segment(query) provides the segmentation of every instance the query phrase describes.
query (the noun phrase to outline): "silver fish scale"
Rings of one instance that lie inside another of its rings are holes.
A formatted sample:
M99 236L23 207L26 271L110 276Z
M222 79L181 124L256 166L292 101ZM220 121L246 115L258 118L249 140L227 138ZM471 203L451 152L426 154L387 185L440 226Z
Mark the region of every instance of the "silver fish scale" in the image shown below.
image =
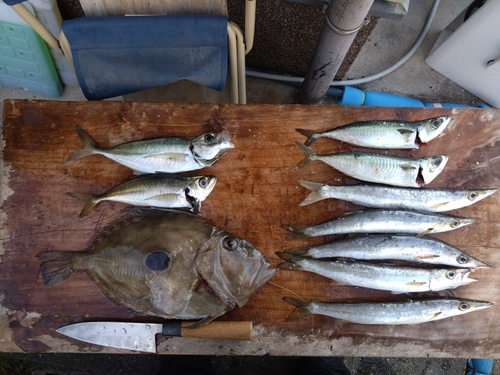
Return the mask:
M398 186L418 187L417 178L419 173L420 163L419 159L415 159L403 158L380 154L363 153L355 152L342 153L326 155L315 155L314 159L322 161L345 174L358 179L371 182L380 183Z

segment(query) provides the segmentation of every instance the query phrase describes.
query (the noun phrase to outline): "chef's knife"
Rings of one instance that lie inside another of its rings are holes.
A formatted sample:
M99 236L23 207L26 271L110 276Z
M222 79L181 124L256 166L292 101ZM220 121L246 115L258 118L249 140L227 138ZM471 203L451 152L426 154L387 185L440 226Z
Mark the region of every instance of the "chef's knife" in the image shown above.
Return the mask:
M189 321L173 321L161 324L155 323L98 322L86 322L73 324L59 328L57 332L75 339L89 343L116 348L156 353L156 334L161 333L168 336L177 336L193 338L202 338L232 340L251 340L252 334L252 321L215 321L198 328L186 328L197 322Z

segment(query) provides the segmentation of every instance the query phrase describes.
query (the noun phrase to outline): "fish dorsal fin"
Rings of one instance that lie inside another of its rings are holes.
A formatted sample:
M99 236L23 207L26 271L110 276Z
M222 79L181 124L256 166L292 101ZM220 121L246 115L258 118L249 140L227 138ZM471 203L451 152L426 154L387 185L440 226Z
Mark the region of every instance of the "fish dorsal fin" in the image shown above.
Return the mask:
M399 166L401 167L400 168L404 170L405 171L411 171L417 169L417 167L409 164L403 164Z

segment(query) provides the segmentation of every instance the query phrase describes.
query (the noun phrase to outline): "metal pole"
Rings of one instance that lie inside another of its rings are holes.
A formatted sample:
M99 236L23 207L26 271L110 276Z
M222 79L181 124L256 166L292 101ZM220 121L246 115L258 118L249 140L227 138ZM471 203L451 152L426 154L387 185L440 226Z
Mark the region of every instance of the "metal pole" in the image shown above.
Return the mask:
M373 0L331 0L326 13L325 23L319 37L312 60L300 91L299 98L299 102L303 104L321 104L333 79L346 55L357 33L362 26L365 18L372 5Z

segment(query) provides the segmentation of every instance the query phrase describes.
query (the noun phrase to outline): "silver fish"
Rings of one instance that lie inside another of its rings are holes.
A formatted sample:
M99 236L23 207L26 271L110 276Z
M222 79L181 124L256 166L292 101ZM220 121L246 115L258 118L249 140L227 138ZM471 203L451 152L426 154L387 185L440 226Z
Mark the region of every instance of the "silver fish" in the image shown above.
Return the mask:
M96 205L105 200L125 203L137 206L168 208L186 208L195 213L200 213L201 209L201 202L207 198L215 186L217 179L215 176L206 176L186 177L168 174L159 173L142 175L119 185L111 189L100 195L92 195L73 192L67 193L71 196L86 202L84 207L80 214L80 218L86 216Z
M444 212L457 209L471 205L489 196L497 191L497 189L467 190L425 189L395 187L374 185L358 185L336 186L305 181L299 181L300 184L311 191L310 195L299 205L304 206L310 204L329 198L341 199L361 206L376 208L392 209L413 210L425 212Z
M427 264L446 265L454 267L469 268L473 269L490 267L488 265L466 253L448 244L433 238L398 235L366 235L337 240L325 244L308 247L294 248L285 250L286 253L314 258L349 258L359 260L400 260Z
M339 285L348 285L390 291L394 294L416 292L440 291L441 290L450 289L469 284L478 280L469 278L471 270L462 268L449 269L428 269L368 263L347 259L342 259L334 261L318 260L281 252L276 254L286 261L278 265L279 270L301 270L317 274L333 280Z
M416 300L385 302L328 302L308 301L290 297L286 297L283 299L297 307L286 320L289 321L313 314L318 314L344 320L352 323L365 324L390 325L417 324L439 320L472 312L481 310L492 306L492 302L452 298L454 299L443 298Z
M474 222L475 218L455 217L438 214L422 213L410 211L396 210L364 210L347 214L317 225L283 225L282 228L294 233L294 237L298 238L305 237L313 237L338 234L361 233L401 233L423 235L430 233L436 233L448 231L456 229Z
M343 173L349 176L365 181L397 186L410 187L420 187L433 181L443 170L449 158L445 155L441 155L431 156L419 159L405 158L388 155L364 152L347 152L328 154L316 154L310 148L295 140L296 144L303 153L305 157L298 163L297 169L303 168L315 160L319 160L329 165Z
M190 171L212 166L220 157L231 149L235 147L230 138L229 132L225 130L220 133L209 133L192 137L171 137L155 138L129 142L103 149L98 148L94 141L81 127L77 126L78 133L84 145L83 149L74 151L67 159L68 163L93 154L100 154L132 169L137 173L154 173L158 172L175 173Z
M418 149L420 145L428 142L440 135L444 130L451 120L451 116L442 116L414 122L395 120L384 120L358 121L321 132L317 132L305 129L295 129L300 133L308 137L304 145L311 146L318 138L325 137L337 140L358 146L383 149Z
M51 286L65 281L80 271L85 272L108 298L115 303L138 313L170 319L202 319L193 326L205 324L237 306L242 307L260 287L264 285L276 272L264 255L249 242L225 231L194 215L183 212L170 210L133 217L113 225L93 241L86 251L55 251L38 254L37 258L41 260L41 274L45 285Z

